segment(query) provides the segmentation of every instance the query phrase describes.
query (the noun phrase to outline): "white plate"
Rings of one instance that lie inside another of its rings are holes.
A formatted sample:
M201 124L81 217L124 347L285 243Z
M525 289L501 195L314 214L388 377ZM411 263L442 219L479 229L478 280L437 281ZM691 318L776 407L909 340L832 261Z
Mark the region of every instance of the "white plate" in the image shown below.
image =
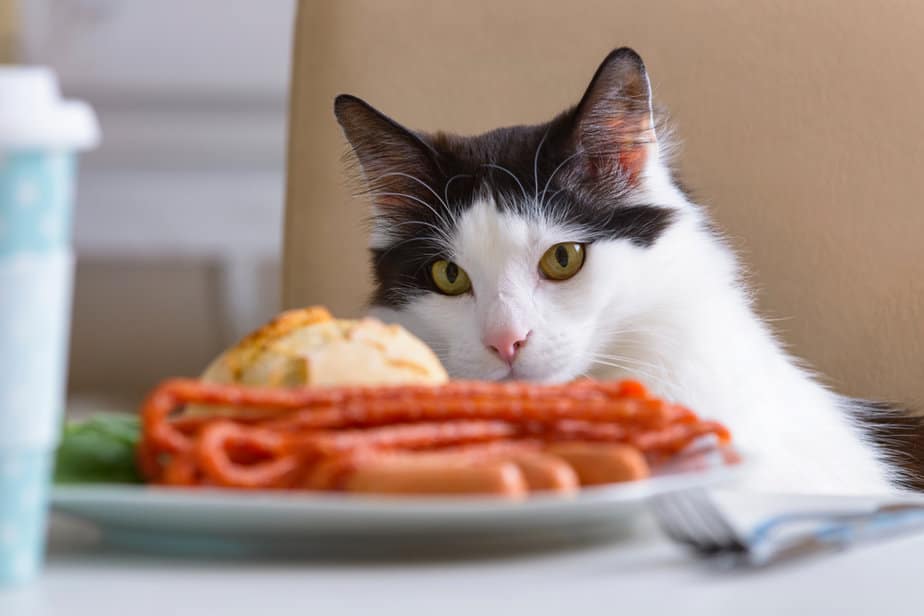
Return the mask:
M518 502L487 498L391 498L286 492L246 492L216 489L185 490L138 486L101 485L56 487L52 494L53 509L96 522L110 542L145 549L231 554L389 550L397 544L404 548L454 544L467 547L575 541L624 534L653 495L730 482L744 470L744 465L714 453L687 455L660 475L647 480L585 489L572 496L537 495Z

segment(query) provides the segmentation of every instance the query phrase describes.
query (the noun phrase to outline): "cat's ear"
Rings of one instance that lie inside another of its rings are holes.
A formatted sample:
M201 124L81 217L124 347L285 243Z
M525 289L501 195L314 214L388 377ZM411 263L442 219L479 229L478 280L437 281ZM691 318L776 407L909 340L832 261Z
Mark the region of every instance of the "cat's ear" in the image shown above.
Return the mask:
M643 170L649 156L657 147L653 117L649 79L642 59L634 50L625 47L612 51L599 67L581 101L575 110L573 132L573 145L580 154L588 172L595 176L616 174L633 183Z
M335 115L361 166L366 187L378 206L411 205L414 194L420 191L438 169L432 149L421 137L386 116L359 98L349 95L338 95L334 103Z

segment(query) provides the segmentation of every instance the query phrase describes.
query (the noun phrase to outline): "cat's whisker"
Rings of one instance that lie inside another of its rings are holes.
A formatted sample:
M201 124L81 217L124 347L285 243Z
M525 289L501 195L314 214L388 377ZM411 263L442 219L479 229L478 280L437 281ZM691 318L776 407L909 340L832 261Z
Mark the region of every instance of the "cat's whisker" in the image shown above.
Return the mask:
M611 359L619 361L627 361L650 367L659 371L663 369L663 365L646 360L631 354L606 353L594 352L590 354L594 357L605 359ZM646 349L654 347L652 346L646 348Z
M417 177L407 173L394 171L386 173L381 176L383 178L396 176L405 178L416 182L426 189L437 198L446 210L449 211L450 209L448 205L432 187L426 182Z
M645 340L639 340L639 338L654 338L661 342L671 345L676 345L677 341L676 337L663 327L652 325L639 325L637 324L630 327L624 327L609 329L603 329L598 332L600 337L612 340L618 337L625 337L620 342L627 344L645 344Z
M634 376L637 375L642 377L647 380L660 383L661 379L655 375L651 374L644 370L618 362L607 360L593 359L591 363L606 366L616 368Z
M602 365L619 369L632 375L638 375L648 382L664 388L669 387L669 382L665 379L659 376L647 372L636 367L630 366L615 362L596 359L592 359L592 363Z
M615 334L601 334L601 338L607 341L606 347L611 347L615 345L620 348L625 348L642 350L646 350L656 346L671 351L675 350L679 347L679 343L675 338L664 332L652 329L653 330L636 330Z
M428 345L434 353L439 357L448 356L449 348L445 347L436 347L432 345Z
M538 160L541 149L547 138L551 129L550 125L544 133L537 146L534 156L533 166L534 172L534 184L535 192L534 203L538 208L539 204L539 195L538 164Z
M403 245L416 241L420 241L420 237L409 237L392 245L376 259L376 263L379 263L387 257L390 253ZM426 256L434 258L441 255L441 253L434 251L429 253L420 253L420 256Z
M442 224L448 228L454 227L454 218L452 223L440 213L436 209L433 205L413 195L397 192L383 192L377 191L369 193L373 198L378 197L392 197L405 198L413 201L429 209ZM447 207L447 211L451 217L452 216Z
M391 225L390 228L398 228L411 225L416 226L420 226L431 229L437 233L440 237L448 246L451 241L450 236L442 229L436 225L427 221L415 220L410 221L406 221Z
M448 195L448 191L450 186L453 181L459 178L466 177L474 177L470 174L456 174L447 180L444 185L444 189L443 193L444 197L444 203L448 207L449 198Z
M647 346L639 337L659 339L658 334L652 332L653 336L635 329L631 330L604 330L596 332L599 347L602 348L635 348L641 345Z
M506 173L515 180L520 189L524 199L527 203L529 200L527 193L522 183L518 177L512 172L506 168L498 164L491 162L493 163L483 163L482 166L491 168L496 169L502 171Z
M562 193L564 189L563 188L559 188L548 196L549 200L548 204L550 208L553 203L554 203L554 199L561 193Z
M545 200L545 195L548 188L555 176L563 166L580 154L581 153L580 149L567 157L558 164L549 177L546 182L542 192L542 198L540 202L540 206L544 209L543 205Z
M611 361L626 365L633 368L638 367L653 371L653 373L659 374L664 372L663 367L647 362L628 357L622 356L608 355L610 356L594 356L594 359L598 359L604 361Z

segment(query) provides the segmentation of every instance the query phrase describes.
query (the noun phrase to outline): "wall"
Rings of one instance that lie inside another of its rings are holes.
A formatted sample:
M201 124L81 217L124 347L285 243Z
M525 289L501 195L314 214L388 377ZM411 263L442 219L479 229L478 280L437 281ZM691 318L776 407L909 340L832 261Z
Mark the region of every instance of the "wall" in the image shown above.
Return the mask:
M14 0L0 0L0 64L13 62L15 58L16 39L18 26L18 21L16 7Z
M134 401L150 386L168 375L196 375L216 352L277 311L279 245L281 232L292 0L257 3L247 0L159 0L155 3L136 0L29 0L22 4L22 56L26 61L51 65L58 72L65 95L90 101L99 114L103 135L102 147L81 158L74 240L78 256L69 385L74 396L116 396Z

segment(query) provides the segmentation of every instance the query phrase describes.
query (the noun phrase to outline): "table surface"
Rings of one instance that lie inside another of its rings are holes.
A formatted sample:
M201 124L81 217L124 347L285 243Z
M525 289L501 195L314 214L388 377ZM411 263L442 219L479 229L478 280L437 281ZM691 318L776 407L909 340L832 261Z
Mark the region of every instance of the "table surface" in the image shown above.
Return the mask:
M705 565L660 538L650 520L643 520L636 534L616 542L527 553L362 560L234 560L196 559L127 553L104 547L93 527L54 515L51 528L47 568L42 579L28 587L0 591L0 613L4 616L71 616L220 614L224 616L299 613L328 608L337 614L464 614L523 613L536 614L599 613L632 608L647 614L920 614L924 573L924 534L906 537L759 572L721 572Z

